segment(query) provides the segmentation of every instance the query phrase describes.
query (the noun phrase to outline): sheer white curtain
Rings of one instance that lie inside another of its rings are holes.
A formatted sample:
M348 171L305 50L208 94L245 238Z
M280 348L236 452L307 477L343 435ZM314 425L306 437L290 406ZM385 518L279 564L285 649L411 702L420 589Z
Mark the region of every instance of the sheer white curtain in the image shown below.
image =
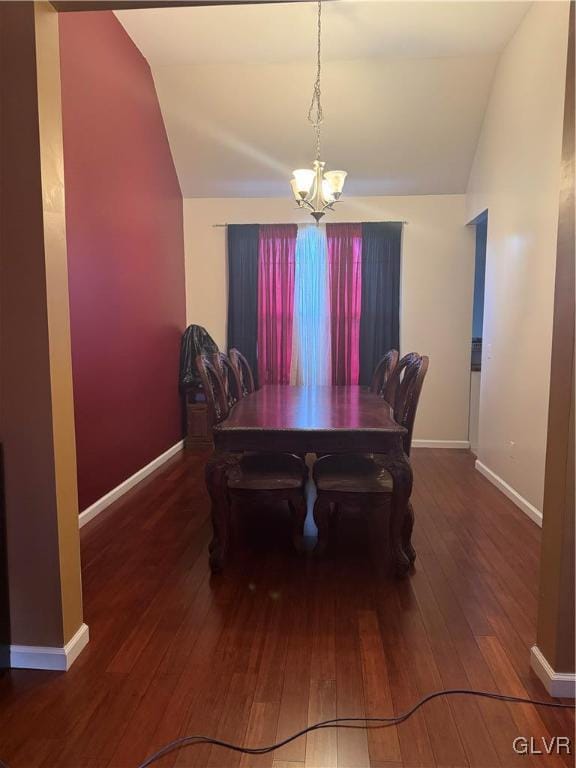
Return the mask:
M324 227L313 225L299 226L296 244L293 344L290 384L307 385L331 385L331 356L329 286L329 279L326 232Z

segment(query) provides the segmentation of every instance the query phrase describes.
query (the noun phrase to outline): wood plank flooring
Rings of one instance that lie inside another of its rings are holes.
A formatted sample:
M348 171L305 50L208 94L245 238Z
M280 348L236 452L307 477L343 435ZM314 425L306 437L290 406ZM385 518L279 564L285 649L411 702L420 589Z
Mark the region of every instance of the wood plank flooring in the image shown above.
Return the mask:
M276 741L317 720L337 716L375 716L402 712L425 694L442 687L472 687L541 698L548 698L529 668L529 647L534 643L540 530L473 469L473 457L466 451L414 450L416 526L413 540L418 554L414 573L402 582L389 579L382 558L382 522L352 513L343 515L335 546L324 559L292 553L285 509L243 510L239 517L241 546L225 573L213 578L208 571L209 509L203 482L203 456L183 455L175 458L81 531L86 621L90 628L90 645L67 674L15 670L0 676L0 758L11 768L136 768L145 757L172 739L196 732L255 746ZM159 768L191 766L218 768L370 768L554 766L574 765L573 757L516 756L511 745L515 737L574 736L574 713L460 697L433 701L400 726L383 730L321 730L267 755L247 756L204 745L175 752L158 762Z

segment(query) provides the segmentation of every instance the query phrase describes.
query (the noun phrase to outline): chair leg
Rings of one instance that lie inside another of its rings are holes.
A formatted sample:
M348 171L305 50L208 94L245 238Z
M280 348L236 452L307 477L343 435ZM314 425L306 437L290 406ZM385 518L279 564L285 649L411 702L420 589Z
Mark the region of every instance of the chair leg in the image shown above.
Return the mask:
M305 496L303 495L297 500L290 500L289 505L292 517L292 539L294 547L298 552L302 552L304 547L303 546L304 526L307 513L307 504Z
M416 558L416 552L411 542L411 537L414 524L414 510L411 502L408 502L406 516L402 528L402 543L405 553L412 564Z
M326 500L319 494L314 505L313 515L318 531L318 539L315 550L318 554L323 554L327 548L331 525L330 502Z

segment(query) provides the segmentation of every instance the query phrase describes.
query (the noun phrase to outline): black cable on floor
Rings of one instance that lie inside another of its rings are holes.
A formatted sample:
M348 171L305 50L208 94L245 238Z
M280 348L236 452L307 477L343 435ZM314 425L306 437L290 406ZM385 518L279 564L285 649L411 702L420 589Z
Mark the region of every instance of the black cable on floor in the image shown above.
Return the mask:
M575 705L556 702L548 702L484 691L479 691L471 689L447 689L433 692L419 700L412 708L397 716L389 717L341 717L323 721L309 726L275 744L262 747L244 747L214 738L199 735L182 737L169 743L145 760L138 768L147 768L162 757L175 750L194 744L208 744L222 747L237 752L248 754L265 754L273 751L313 731L328 728L349 728L366 729L392 726L404 722L426 703L438 697L454 695L469 695L497 700L505 702L530 704L544 707L573 709Z

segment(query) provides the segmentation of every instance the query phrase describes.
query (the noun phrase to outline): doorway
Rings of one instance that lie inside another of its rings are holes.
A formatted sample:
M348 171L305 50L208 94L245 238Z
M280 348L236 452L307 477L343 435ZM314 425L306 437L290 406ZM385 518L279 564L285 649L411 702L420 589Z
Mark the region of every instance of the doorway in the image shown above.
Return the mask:
M481 381L481 370L484 306L486 254L488 213L487 209L477 217L472 223L475 227L475 264L472 323L470 393L469 428L469 436L470 448L473 454L477 456L478 450L479 416Z

